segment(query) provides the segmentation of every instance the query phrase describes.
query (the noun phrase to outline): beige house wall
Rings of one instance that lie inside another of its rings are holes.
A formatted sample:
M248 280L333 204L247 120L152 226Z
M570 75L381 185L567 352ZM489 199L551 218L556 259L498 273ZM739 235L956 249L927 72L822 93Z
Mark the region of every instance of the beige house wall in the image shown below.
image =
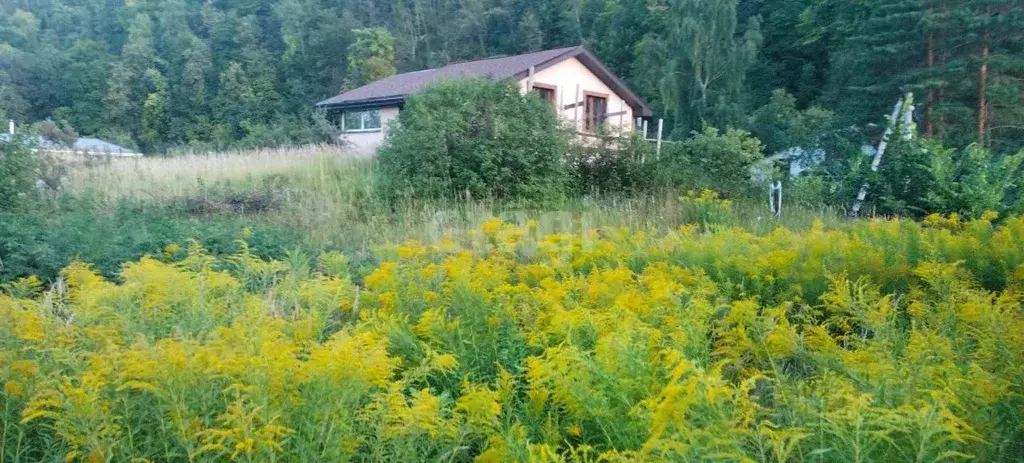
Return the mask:
M623 134L632 130L634 123L632 108L618 95L576 58L570 58L535 73L532 79L533 83L556 87L555 100L560 108L559 115L561 119L570 123L574 122L578 131L583 131L584 110L582 103L578 108L564 109L564 107L583 100L585 92L591 92L607 96L607 114L624 113L620 115L610 116L605 122L610 133ZM525 93L530 78L525 78L519 82L521 87ZM579 89L579 95L574 95L577 91L577 84Z
M340 142L349 149L353 155L360 157L369 157L374 155L377 149L383 142L386 137L389 123L397 117L399 112L399 106L392 106L380 108L381 128L376 130L343 132L339 137Z

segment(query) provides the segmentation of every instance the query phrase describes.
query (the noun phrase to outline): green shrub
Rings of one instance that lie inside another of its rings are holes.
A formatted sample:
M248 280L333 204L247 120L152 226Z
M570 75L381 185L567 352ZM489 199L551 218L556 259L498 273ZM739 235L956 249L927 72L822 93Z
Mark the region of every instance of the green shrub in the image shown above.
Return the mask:
M449 197L468 193L474 197L535 200L560 196L564 193L567 176L562 158L567 149L568 139L561 131L555 115L547 104L532 96L521 94L517 86L483 79L441 81L410 97L378 154L381 190L389 197L408 195L429 198Z
M224 256L238 251L236 241L253 222L247 216L235 214L211 214L191 218L174 208L147 203L123 202L111 210L101 210L83 201L66 205L65 209L33 212L0 212L0 282L35 274L45 281L52 281L62 269L75 259L91 262L101 274L112 277L119 272L123 263L136 260L145 255L160 256L168 244L175 243L184 248L190 239L198 240L215 255ZM287 248L294 247L299 241L294 231L265 227L253 227L245 232L253 252L265 257L280 257Z
M894 137L883 156L877 172L870 172L871 157L860 155L849 164L849 175L840 180L844 194L835 198L838 204L849 205L862 184L868 183L868 193L864 208L869 214L896 215L921 218L932 213L955 213L965 217L976 218L988 210L1004 213L1020 212L1021 167L1024 162L1024 151L1013 155L999 155L974 145L961 149L945 147L938 141L923 139L906 140L901 137Z
M825 205L829 203L829 185L822 176L815 175L803 175L798 177L788 179L783 189L783 205L795 204L805 206L815 207Z
M1024 162L1024 148L1014 155L997 155L976 145L972 145L962 150L945 148L938 142L924 144L924 150L930 153L930 172L935 181L935 188L931 191L925 192L929 204L934 210L947 213L957 213L963 216L974 218L980 217L987 210L1002 212L1020 212L1021 203L1019 193L1022 172L1021 167Z
M623 140L605 139L599 143L575 143L571 145L566 159L571 173L573 192L579 194L636 194L655 188L654 175L656 166L653 162L654 158L654 144L636 135Z
M694 133L692 137L684 141L678 142L664 143L658 160L657 172L661 183L667 186L696 190L710 189L717 191L730 198L749 195L753 186L750 178L752 165L764 157L761 142L744 130L730 129L722 133L717 129L707 126L703 131Z
M38 157L32 152L32 145L28 137L16 135L11 139L4 141L0 141L0 211L14 209L24 204L26 200L32 196L34 192L36 176L40 165Z
M783 89L776 89L772 93L768 103L755 111L750 118L750 131L762 141L766 153L773 154L795 147L809 148L818 145L822 134L826 133L833 125L834 117L833 112L816 107L811 107L803 111L797 110L795 97Z

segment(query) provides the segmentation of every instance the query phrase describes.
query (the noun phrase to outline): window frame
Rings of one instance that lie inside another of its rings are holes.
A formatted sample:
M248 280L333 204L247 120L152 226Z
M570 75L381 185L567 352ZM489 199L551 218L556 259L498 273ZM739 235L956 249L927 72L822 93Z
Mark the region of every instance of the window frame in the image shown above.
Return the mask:
M531 93L536 94L539 98L539 93L533 91L538 88L551 91L551 98L550 102L552 106L557 109L558 101L558 95L557 93L559 88L555 85L548 84L536 82L531 83Z
M604 121L596 120L596 115L594 112L594 106L589 103L591 98L604 100L604 115L608 115L609 94L590 91L583 91L583 101L582 101L584 116L583 124L581 130L587 133L595 133L599 131Z
M354 110L346 111L342 111L340 119L341 123L341 133L368 133L381 131L383 127L383 122L381 119L380 108L370 108L366 109ZM347 128L345 121L348 114L360 114L360 128L356 129ZM378 127L366 128L368 114L373 113L374 112L378 113L377 114Z

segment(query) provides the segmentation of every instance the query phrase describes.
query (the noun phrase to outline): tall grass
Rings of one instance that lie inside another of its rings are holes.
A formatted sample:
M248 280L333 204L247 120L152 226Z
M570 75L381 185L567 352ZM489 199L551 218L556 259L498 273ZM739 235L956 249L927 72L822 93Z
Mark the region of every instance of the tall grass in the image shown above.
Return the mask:
M182 155L169 157L102 158L94 159L71 170L69 178L69 189L74 194L86 193L111 201L128 198L147 199L168 199L200 192L205 186L222 182L232 182L241 187L259 187L262 180L268 177L305 170L315 170L318 165L335 161L352 160L348 165L355 167L360 165L349 151L337 145L313 145L296 148L273 148L233 152Z
M189 214L223 212L249 217L253 224L301 231L305 246L314 249L364 250L372 245L413 239L433 243L445 235L473 229L495 215L520 224L533 221L542 233L581 232L610 227L669 229L702 220L685 199L686 190L665 190L627 197L615 194L553 199L545 203L528 205L461 196L425 201L413 199L385 203L375 194L373 160L354 158L341 148L329 146L313 146L302 148L162 158L115 159L75 170L71 181L70 196L95 198L108 205L126 200L151 202L175 206ZM717 225L739 225L757 233L767 233L779 226L805 230L818 220L830 228L843 225L842 217L827 208L790 207L780 220L773 218L764 204L740 200L727 213L715 219Z

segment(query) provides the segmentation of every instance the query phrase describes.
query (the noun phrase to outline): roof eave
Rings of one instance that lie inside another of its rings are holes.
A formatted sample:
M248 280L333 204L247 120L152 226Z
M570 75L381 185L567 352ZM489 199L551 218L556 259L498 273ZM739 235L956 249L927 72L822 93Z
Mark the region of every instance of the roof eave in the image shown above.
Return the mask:
M647 103L640 97L631 90L629 86L604 65L597 57L587 50L581 47L581 51L576 57L586 66L597 73L602 78L613 85L609 85L634 107L634 111L641 117L653 117L653 112Z
M569 58L576 58L623 98L633 108L635 116L642 117L653 117L653 112L647 103L630 89L628 85L619 78L610 70L594 55L581 45L573 48L538 65L533 66L535 72L545 69ZM517 73L516 78L521 79L527 77L529 70Z
M330 100L325 100L314 105L314 107L324 109L358 109L375 108L399 105L403 104L408 95L390 95L392 96L370 98L357 100L349 100L337 102L330 102Z

